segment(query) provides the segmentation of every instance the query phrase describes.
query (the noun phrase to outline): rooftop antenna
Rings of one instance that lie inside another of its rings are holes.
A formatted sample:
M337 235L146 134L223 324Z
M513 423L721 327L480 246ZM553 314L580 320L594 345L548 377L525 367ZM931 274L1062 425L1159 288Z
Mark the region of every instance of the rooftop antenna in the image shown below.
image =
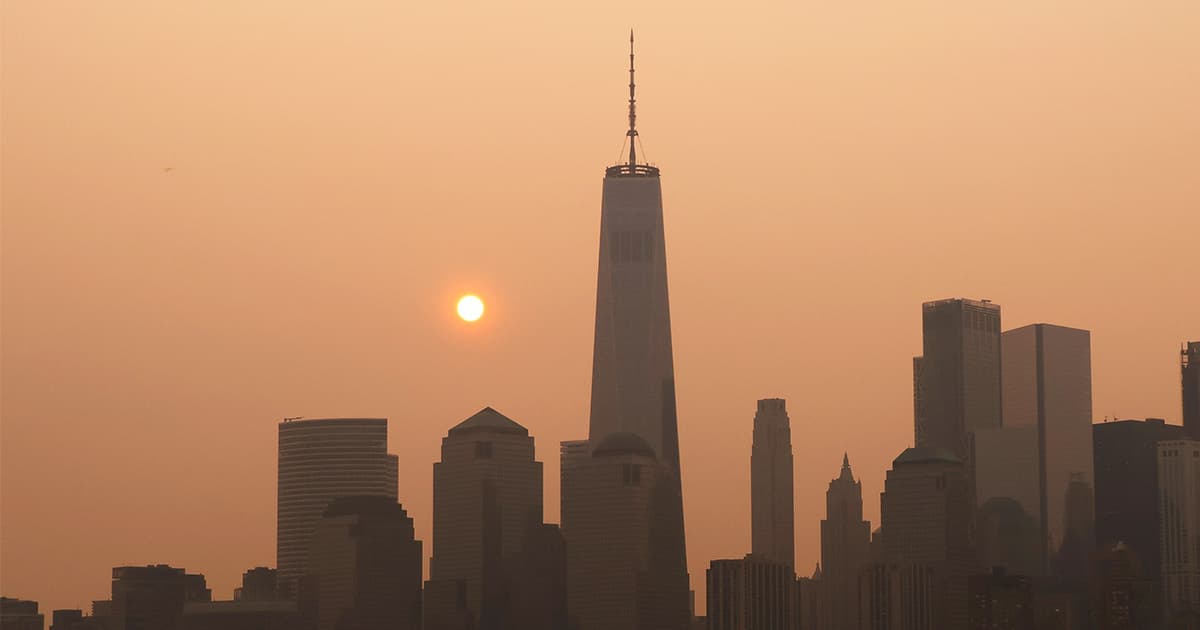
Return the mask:
M638 133L636 129L636 107L635 92L634 69L634 33L631 28L630 41L630 66L629 71L630 75L629 92L629 127L627 134L629 141L629 166L632 167L636 166L636 151L635 146Z

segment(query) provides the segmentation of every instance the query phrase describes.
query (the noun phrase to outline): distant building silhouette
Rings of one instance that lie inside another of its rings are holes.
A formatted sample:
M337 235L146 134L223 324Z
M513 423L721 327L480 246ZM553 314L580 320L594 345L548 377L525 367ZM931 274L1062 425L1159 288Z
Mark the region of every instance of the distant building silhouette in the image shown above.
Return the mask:
M1093 425L1095 486L1096 541L1102 546L1125 545L1139 558L1143 574L1152 579L1161 580L1161 569L1158 460L1157 442L1181 439L1184 435L1183 426L1166 424L1162 419L1112 421Z
M945 449L969 464L969 438L975 430L1001 427L1001 387L1000 306L991 302L954 298L923 303L923 353L919 362L920 381L916 389L923 394L924 425L915 431L918 440L915 446Z
M1200 440L1174 440L1161 442L1157 444L1159 488L1161 500L1159 504L1159 519L1161 526L1162 591L1164 598L1164 618L1171 628L1200 628Z
M926 395L923 381L924 359L921 355L912 358L913 376L913 400L914 422L914 444L927 444L931 438L929 434L928 417L926 410Z
M1025 514L1032 519L1036 531L1036 567L1029 572L1009 568L1009 572L1028 575L1044 575L1046 571L1046 535L1042 527L1042 496L1040 476L1041 464L1038 427L1033 424L976 430L973 436L973 462L975 469L976 504L981 507L994 499L1008 499L1017 503ZM1022 470L1025 474L1012 474Z
M434 604L426 607L426 628L459 627L466 612L482 628L490 629L499 626L503 615L504 565L505 559L520 552L529 530L542 524L543 506L542 463L534 459L534 440L523 426L488 406L450 429L442 443L441 460L434 464L433 552L430 562L430 587Z
M830 482L826 495L826 518L821 521L821 562L825 591L828 599L826 614L830 630L854 630L858 629L859 569L870 560L871 526L862 517L863 511L861 482L854 479L847 455L844 455L840 475Z
M161 565L115 567L112 571L110 630L174 630L182 619L185 602L211 602L211 594L203 575L186 573L184 569Z
M679 485L671 465L659 461L651 445L634 433L614 433L593 445L590 458L576 462L563 494L562 529L566 539L567 563L568 612L578 621L580 630L682 630L689 626L689 586L678 528Z
M301 617L295 601L287 600L236 600L232 601L192 602L185 603L181 622L176 626L177 630L302 630L311 627L306 620Z
M73 630L77 623L82 627L84 617L82 609L60 609L52 611L50 630Z
M338 419L285 420L278 425L277 562L278 591L282 597L296 596L296 582L307 570L308 545L316 525L325 510L334 499L347 496L382 496L397 501L398 463L396 456L387 454L387 419Z
M911 448L898 455L887 474L884 491L881 495L881 525L886 563L902 567L913 564L932 569L934 583L933 628L961 628L967 623L966 577L976 568L973 550L970 543L970 526L972 514L969 483L961 460L946 449Z
M0 630L44 630L44 617L39 611L38 602L30 600L21 600L16 598L0 597Z
M528 530L520 552L505 560L505 587L503 617L501 627L505 630L566 630L570 625L567 608L567 564L565 539L557 525L541 524Z
M1041 575L1043 571L1042 548L1040 529L1035 519L1026 512L1022 505L1013 499L1005 497L992 497L976 511L975 526L975 543L978 553L978 565L984 567L1000 567L1009 574L1030 576Z
M709 630L801 630L801 595L793 568L782 563L749 555L742 559L712 560L706 573L707 591L707 622Z
M989 574L981 574L971 575L968 579L969 608L968 613L968 629L973 630L1031 630L1034 626L1033 591L1032 577L1007 574L1003 568L996 568Z
M336 498L325 511L314 532L310 545L308 568L316 612L317 630L420 630L422 621L421 592L423 568L422 543L415 539L413 521L401 505L386 497L376 496Z
M1163 627L1162 616L1162 600L1157 580L1145 578L1136 554L1122 543L1103 547L1094 553L1091 575L1092 592L1091 605L1093 626L1099 630L1124 630Z
M235 590L235 599L246 601L266 601L278 599L277 586L277 570L269 567L257 567L248 570L243 574L241 587Z
M751 463L752 552L757 558L794 567L794 515L793 464L790 424L784 399L764 399L758 401L756 414L754 418Z
M826 629L825 606L821 569L818 563L810 577L797 577L798 614L798 626L800 630L822 630Z
M1037 519L1045 546L1042 552L1047 570L1063 552L1068 518L1068 489L1073 480L1090 488L1093 480L1090 332L1083 330L1047 324L1034 324L1003 332L1001 336L1003 397L1003 422L1005 429L1031 427L1036 433L1036 450L1037 509L1030 513ZM1093 545L1094 531L1077 530L1072 544L1077 547L1073 564L1076 573L1084 573ZM1079 528L1093 520L1091 515L1079 512L1094 509L1077 502L1074 521ZM1012 462L1007 476L1014 477L1011 472L1019 462ZM976 450L982 452L983 448L977 441Z
M934 569L930 565L908 562L873 561L860 567L857 609L860 629L865 630L941 630L937 608L940 601L936 590L937 586Z
M1200 341L1190 341L1185 343L1181 351L1181 380L1183 424L1191 440L1200 440Z

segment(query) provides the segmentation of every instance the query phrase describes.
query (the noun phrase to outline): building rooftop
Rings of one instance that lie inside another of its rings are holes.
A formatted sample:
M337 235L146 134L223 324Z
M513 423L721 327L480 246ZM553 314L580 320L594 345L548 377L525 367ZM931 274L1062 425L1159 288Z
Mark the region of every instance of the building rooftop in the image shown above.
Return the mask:
M449 430L449 435L457 435L479 431L484 431L528 435L528 430L518 423L500 413L489 406L481 410Z
M945 449L930 447L910 447L901 453L893 462L893 467L903 464L936 463L937 462L945 463L962 464L961 460L951 452Z

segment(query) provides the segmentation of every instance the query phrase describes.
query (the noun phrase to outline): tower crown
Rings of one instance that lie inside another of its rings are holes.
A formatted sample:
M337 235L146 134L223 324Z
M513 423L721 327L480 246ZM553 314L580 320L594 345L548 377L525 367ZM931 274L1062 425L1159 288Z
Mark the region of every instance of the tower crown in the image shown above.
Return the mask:
M606 176L619 177L629 177L633 176L650 177L659 176L659 169L653 166L638 163L636 151L638 140L638 132L636 128L636 112L634 54L634 35L631 29L630 38L630 49L628 117L629 126L626 134L629 147L628 162L611 166L606 169Z

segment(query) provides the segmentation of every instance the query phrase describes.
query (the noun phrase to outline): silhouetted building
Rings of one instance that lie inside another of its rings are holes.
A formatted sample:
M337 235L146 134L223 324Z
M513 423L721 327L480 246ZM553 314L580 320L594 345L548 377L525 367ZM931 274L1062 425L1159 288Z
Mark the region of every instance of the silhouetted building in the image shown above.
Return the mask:
M1038 522L1046 546L1042 553L1048 570L1062 554L1067 535L1068 509L1068 489L1073 480L1091 487L1093 476L1090 335L1089 331L1047 324L1034 324L1003 332L1002 337L1003 424L1005 428L1033 427L1036 432L1037 456L1037 509L1031 513ZM1066 553L1077 555L1072 564L1077 572L1086 572L1087 559L1093 548L1094 531L1077 529L1072 543L1081 553L1068 549ZM1079 528L1093 520L1091 516L1078 513L1083 506L1077 503L1074 521Z
M235 601L193 602L185 603L182 618L177 630L300 630L309 627L299 614L296 602L289 600L237 600Z
M567 563L568 612L578 621L580 630L679 630L689 627L689 586L678 529L679 485L671 466L659 461L651 445L634 433L615 433L593 444L590 458L576 463L563 494L562 529L566 539Z
M187 574L185 569L161 565L115 567L112 572L111 630L173 630L181 620L186 602L211 602L211 591L207 588L204 576L197 574Z
M325 511L312 537L308 565L311 594L315 599L317 630L367 630L378 628L401 630L421 630L421 593L423 566L422 543L415 539L413 522L403 507L390 498L378 496L337 498Z
M758 401L754 419L751 465L752 552L756 557L794 567L794 523L793 460L789 417L786 411L786 401L782 399L764 399Z
M1183 424L1191 440L1200 440L1200 341L1188 341L1181 350L1181 379Z
M1161 419L1108 421L1093 425L1094 452L1096 537L1100 545L1112 546L1119 542L1131 549L1140 560L1144 576L1155 579L1161 578L1158 461L1157 441L1182 439L1184 432L1182 426L1165 424Z
M248 601L269 601L278 599L277 588L277 570L267 567L255 567L244 572L242 578L242 586L236 589L234 599Z
M506 578L502 628L506 630L566 630L569 626L567 607L567 585L566 544L559 527L552 524L541 524L528 530L521 551L507 559L505 563Z
M1032 519L1037 530L1037 557L1038 567L1031 573L1009 570L1016 573L1030 575L1042 575L1045 571L1045 554L1044 535L1041 530L1041 486L1038 472L1041 468L1038 441L1038 427L1034 425L1025 425L976 430L973 436L973 460L975 468L975 496L977 505L982 506L994 499L1001 498L1013 500L1019 504L1024 513ZM1021 470L1023 474L1012 474Z
M82 610L78 609L61 609L52 611L50 630L75 630L76 624L83 625L84 616Z
M1128 630L1162 628L1162 602L1157 581L1145 577L1135 553L1122 543L1098 549L1094 555L1091 575L1092 591L1091 608L1094 628L1101 630Z
M966 577L975 571L974 552L970 544L970 526L972 515L969 484L962 461L945 449L909 448L896 458L887 474L884 491L881 495L881 523L886 563L902 566L912 563L933 569L935 595L933 628L960 628L966 625L967 617Z
M870 560L871 525L861 517L863 512L861 482L854 479L847 455L844 455L840 475L830 482L826 495L826 518L821 521L821 562L825 590L828 600L826 614L830 630L856 630L858 626L858 605L859 569Z
M707 589L707 620L709 630L800 630L800 591L793 568L786 564L749 555L742 559L712 560L706 573Z
M1005 497L995 497L990 499L977 510L975 521L975 544L978 554L978 565L985 567L1000 567L1010 574L1031 576L1041 574L1043 570L1041 551L1042 547L1039 527L1036 522L1016 500ZM1021 476L1011 472L1012 476Z
M1075 580L1081 585L1087 579L1091 555L1095 548L1094 525L1094 495L1090 484L1085 481L1082 474L1077 474L1070 480L1065 495L1064 536L1053 563L1054 575L1070 580Z
M923 382L923 357L917 356L912 358L913 376L913 400L914 422L914 444L920 444L927 443L930 438L928 434L929 428L927 424L928 419L925 406L925 394Z
M659 534L667 548L654 553L663 562L675 565L670 571L687 574L678 427L672 349L660 171L657 167L637 162L638 131L636 127L632 38L631 34L628 161L606 168L603 184L589 431L589 440L593 447L617 433L632 433L642 438L652 449L657 461L672 473L655 477L657 485L676 484L674 491L660 487L659 527L666 528ZM575 544L564 521L568 550Z
M858 601L857 606L859 626L863 630L940 630L936 608L939 601L936 591L935 572L930 566L916 563L893 563L872 561L862 566L859 571Z
M1170 627L1200 628L1200 440L1174 440L1161 442L1157 445L1160 500L1159 518L1161 525L1162 590L1164 605L1164 618Z
M920 383L916 389L923 393L924 427L918 427L916 447L944 448L966 463L970 460L969 436L975 430L1001 427L1001 377L1000 306L990 302L955 298L923 303L923 352L919 365Z
M989 574L977 574L969 577L968 586L969 601L968 626L971 630L1031 630L1034 624L1033 593L1032 579L1028 576L1007 574L1002 568L996 568Z
M39 611L38 601L22 600L14 598L0 597L0 630L44 630L44 617Z
M433 478L434 486L433 551L430 563L430 582L465 583L465 605L481 628L495 628L500 622L503 610L504 560L520 552L529 529L542 524L543 491L542 463L534 460L534 440L524 427L488 406L450 429L442 443L441 460L434 464ZM427 628L435 628L457 624L462 612L455 597L453 608L426 607ZM457 592L458 587L434 586L436 599L444 603L452 601L449 597L438 597L437 593Z
M306 573L308 545L317 523L333 499L349 496L382 496L397 501L398 463L396 456L387 454L387 419L336 419L286 420L278 425L277 586L280 597L295 597L297 580Z
M826 629L825 608L825 602L820 565L818 564L810 577L797 577L798 617L798 626L800 630L822 630Z

